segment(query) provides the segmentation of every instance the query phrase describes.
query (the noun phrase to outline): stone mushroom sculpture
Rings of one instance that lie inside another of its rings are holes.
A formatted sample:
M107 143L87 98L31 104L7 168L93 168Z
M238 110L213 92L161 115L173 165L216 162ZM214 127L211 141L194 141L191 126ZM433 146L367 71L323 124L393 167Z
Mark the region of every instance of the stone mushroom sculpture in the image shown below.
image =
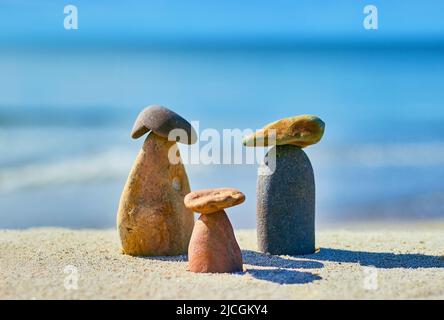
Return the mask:
M182 138L179 142L190 144L196 142L196 134L190 123L174 112L164 107L155 105L146 108L140 113L135 123L131 136L136 139L149 132L137 157L128 178L121 196L117 217L117 226L120 237L123 253L131 255L144 255L153 256L186 254L194 223L194 213L184 206L183 199L190 191L189 181L184 167L181 161L180 154L175 140L170 141L169 134L176 129L182 134ZM174 156L177 161L171 161Z
M273 146L266 154L264 164L274 163L274 171L269 174L258 175L257 188L257 223L258 245L260 251L272 254L287 255L300 255L313 253L315 249L315 184L312 166L309 159L302 148L318 142L323 136L325 125L323 121L315 116L307 115L286 118L272 123L255 133L244 138L243 144L247 146Z
M244 202L245 198L244 193L232 188L221 188L215 189L201 190L189 193L184 200L185 206L189 209L201 214L200 218L196 221L188 249L189 271L200 273L219 273L238 272L243 271L243 264L241 251L235 237L233 228L224 210L226 208L234 206Z

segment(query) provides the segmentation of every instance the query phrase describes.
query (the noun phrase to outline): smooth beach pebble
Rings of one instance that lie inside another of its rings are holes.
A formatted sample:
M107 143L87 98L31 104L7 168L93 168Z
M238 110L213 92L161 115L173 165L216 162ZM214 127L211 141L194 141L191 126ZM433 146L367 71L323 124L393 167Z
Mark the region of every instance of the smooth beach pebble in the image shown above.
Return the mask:
M243 264L241 251L235 237L233 228L224 209L242 203L245 199L245 195L236 189L226 188L216 189L196 191L187 195L184 200L186 207L197 212L203 213L195 224L190 242L188 251L189 271L200 273L215 273L238 272L243 271Z
M302 148L319 142L323 135L325 127L324 121L313 115L300 115L279 120L267 125L262 129L251 135L244 138L243 143L246 146L258 146L281 145L291 144Z
M134 127L132 136L137 139L144 133L151 131L144 143L136 159L128 178L121 196L117 217L117 227L119 232L123 253L131 255L144 255L153 256L186 254L194 223L194 213L185 207L183 200L185 195L190 192L189 181L184 167L181 161L174 164L170 162L168 157L170 150L176 149L176 154L180 156L176 142L167 140L168 131L177 128L192 132L193 130L190 124L172 111L163 107L156 106L148 108L141 112Z

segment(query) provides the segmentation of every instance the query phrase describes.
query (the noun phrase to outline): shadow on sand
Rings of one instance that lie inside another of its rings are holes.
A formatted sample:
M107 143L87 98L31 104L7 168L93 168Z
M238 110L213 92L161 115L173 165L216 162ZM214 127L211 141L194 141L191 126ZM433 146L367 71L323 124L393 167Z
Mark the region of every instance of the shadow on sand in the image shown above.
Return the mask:
M257 279L262 280L268 281L279 284L304 284L312 282L323 278L315 274L308 272L303 272L294 270L284 269L250 269L248 268L246 273L252 276Z
M442 257L415 253L405 254L400 254L384 252L377 252L355 251L340 249L326 248L322 248L319 252L313 254L301 256L305 260L297 260L298 256L286 257L270 255L248 250L243 250L244 263L250 265L264 267L270 267L275 269L248 269L247 273L258 279L269 281L281 284L302 284L312 282L323 278L310 272L303 272L291 269L316 269L324 267L323 262L352 263L356 263L363 266L373 266L377 268L387 269L394 268L406 268L410 269L425 268L444 268L444 260Z
M444 268L444 258L437 256L419 254L399 254L383 252L376 252L354 251L339 249L325 248L321 248L320 252L314 254L303 256L306 258L315 260L336 262L353 263L358 263L363 266L373 266L379 268L414 268L412 269L421 268Z
M318 269L324 266L321 262L316 261L298 260L291 258L286 258L279 256L269 255L254 251L248 250L242 250L243 259L245 264L254 266L269 267L266 269L248 268L246 273L257 279L268 281L279 284L305 284L321 279L321 277L312 273L299 271L290 269Z
M363 266L373 266L377 268L408 268L412 269L421 268L444 268L444 261L443 257L420 254L399 254L383 252L370 252L328 248L322 248L319 252L310 255L286 257L271 255L249 250L242 250L244 264L252 266L247 268L246 274L258 279L279 284L304 284L323 279L320 276L310 272L294 270L295 269L319 269L324 267L323 261L342 263L357 263ZM149 259L173 262L187 262L187 255L181 255L179 256L147 257L137 257L144 259ZM299 257L305 260L296 259ZM263 268L254 268L254 266L259 267Z
M249 250L242 250L242 254L244 263L246 264L264 267L286 268L295 269L314 269L321 268L324 266L321 262L310 260L297 260L293 257L285 258L281 256L271 255Z

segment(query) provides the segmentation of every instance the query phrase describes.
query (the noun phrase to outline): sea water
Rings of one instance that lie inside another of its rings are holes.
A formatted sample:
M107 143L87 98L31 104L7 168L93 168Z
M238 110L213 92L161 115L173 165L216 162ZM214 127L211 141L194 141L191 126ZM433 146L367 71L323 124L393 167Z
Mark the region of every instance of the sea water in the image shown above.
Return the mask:
M113 227L120 194L143 139L131 140L130 133L135 117L145 106L155 103L170 107L190 121L200 121L200 129L213 128L222 132L224 128L257 129L268 123L284 117L306 113L318 115L327 125L322 141L305 149L311 160L315 171L317 222L321 224L388 219L393 221L444 218L444 80L444 55L442 50L400 49L313 48L301 50L293 48L275 48L271 50L189 50L177 49L171 50L20 50L0 51L0 228L19 228L36 226L95 227ZM247 195L245 204L227 210L236 228L251 228L255 226L255 201L257 165L186 165L192 189L220 187L237 187Z

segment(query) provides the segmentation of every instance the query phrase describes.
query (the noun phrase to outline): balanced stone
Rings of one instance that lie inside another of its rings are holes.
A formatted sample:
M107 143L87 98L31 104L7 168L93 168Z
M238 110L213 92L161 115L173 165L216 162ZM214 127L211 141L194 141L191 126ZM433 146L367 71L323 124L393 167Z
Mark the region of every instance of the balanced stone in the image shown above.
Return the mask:
M181 129L191 137L195 134L194 130L188 122L172 111L166 108L158 106L152 106L143 110L136 121L132 134L132 138L139 138L145 133L150 132L143 144L130 173L121 196L117 217L117 226L120 237L123 253L131 255L144 255L153 256L186 254L194 223L194 213L185 207L183 202L185 195L190 192L189 181L184 167L181 161L171 161L169 156L173 153L175 159L180 159L180 154L176 142L168 139L168 130ZM179 142L188 143L194 142L191 138Z
M179 142L187 144L195 144L197 137L196 133L190 123L176 113L169 109L158 105L153 105L146 108L140 113L135 122L131 135L133 139L137 139L150 131L154 132L159 136L168 139L173 130L183 130L187 138Z
M279 120L267 125L263 129L259 130L255 133L244 138L243 143L246 146L258 146L281 145L291 144L302 148L319 142L323 135L325 127L324 121L313 115L300 115Z
M193 192L187 195L184 200L186 207L196 212L203 214L210 214L229 207L235 206L245 201L245 195L241 192L236 189L232 188L220 188L216 189L207 189Z
M266 146L273 145L266 155L264 161L269 170L262 170L258 176L257 187L257 222L258 246L260 251L272 254L287 255L297 255L313 253L315 249L315 185L313 169L309 159L302 148L320 141L324 133L325 125L323 121L316 116L302 115L279 120L268 125L254 134L246 137L243 142L247 146Z
M188 251L189 271L200 273L217 273L238 272L243 271L243 264L241 251L235 237L233 228L224 209L242 203L245 199L245 195L236 189L227 188L203 190L192 192L185 197L184 202L186 207L202 214L196 222L193 231Z

